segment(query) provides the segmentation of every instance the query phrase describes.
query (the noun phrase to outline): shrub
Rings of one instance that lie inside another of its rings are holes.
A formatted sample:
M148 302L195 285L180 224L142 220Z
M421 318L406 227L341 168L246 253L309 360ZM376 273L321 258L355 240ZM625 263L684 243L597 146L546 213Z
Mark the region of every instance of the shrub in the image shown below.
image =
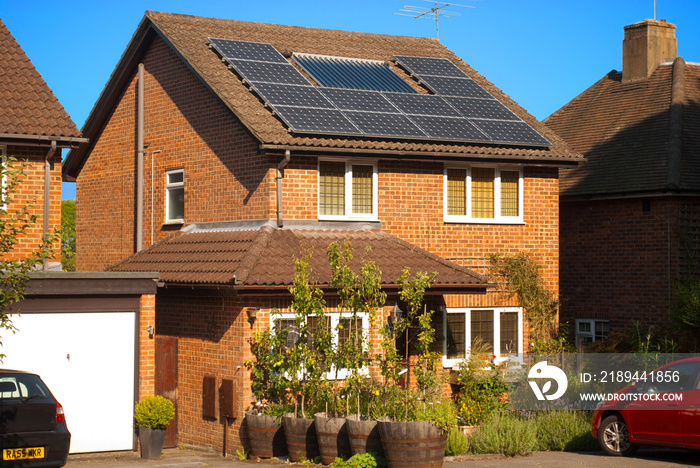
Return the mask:
M361 454L356 454L346 460L337 457L334 462L329 466L332 468L385 468L387 464L385 459L371 452Z
M484 422L470 439L474 453L480 454L487 453L500 453L507 456L526 455L537 448L537 434L536 427L529 421L511 413L495 413L492 417Z
M161 429L166 428L175 415L175 411L173 403L168 399L159 395L152 395L144 398L137 403L135 407L135 417L136 421L139 426Z
M446 447L445 454L447 456L454 456L465 455L469 453L470 448L469 439L461 430L457 429L452 429L448 434Z
M546 451L591 451L598 450L598 443L590 434L591 422L590 424L591 414L585 411L557 410L553 411L544 411L539 413L534 417L537 428L537 450Z

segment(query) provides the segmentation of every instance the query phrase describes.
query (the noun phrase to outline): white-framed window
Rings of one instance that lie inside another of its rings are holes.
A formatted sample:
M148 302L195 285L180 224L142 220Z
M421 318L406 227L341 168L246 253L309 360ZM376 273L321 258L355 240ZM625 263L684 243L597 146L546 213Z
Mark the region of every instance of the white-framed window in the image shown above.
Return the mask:
M184 168L166 170L166 223L184 223L184 203L185 187Z
M609 333L609 320L591 319L576 319L576 344L585 344L603 340Z
M376 161L355 160L321 159L318 164L318 217L322 220L376 220L378 207L377 170Z
M325 327L331 331L332 337L332 342L335 349L346 340L352 339L355 336L362 341L363 347L369 346L368 340L369 328L369 318L367 313L363 312L359 312L355 314L355 320L353 320L353 314L346 312L339 313L330 312L325 315ZM297 327L294 314L288 313L281 313L272 316L274 326L277 322L281 326L290 330L287 336L287 345L292 346L298 337L298 330L295 334ZM350 369L339 369L336 374L336 369L332 369L325 374L328 379L344 379L350 374ZM311 321L310 326L310 334L313 334L313 330L323 325L319 322L317 317L312 316L307 318ZM364 368L359 371L364 374L368 373L368 369Z
M444 173L443 193L444 205L444 220L448 222L469 223L499 223L503 224L523 222L523 174L522 169L517 167L455 166L446 166Z
M522 308L516 307L499 307L495 308L446 308L443 315L443 366L448 367L454 367L468 357L474 340L479 339L483 343L491 346L497 362L506 359L509 354L523 354L523 319Z

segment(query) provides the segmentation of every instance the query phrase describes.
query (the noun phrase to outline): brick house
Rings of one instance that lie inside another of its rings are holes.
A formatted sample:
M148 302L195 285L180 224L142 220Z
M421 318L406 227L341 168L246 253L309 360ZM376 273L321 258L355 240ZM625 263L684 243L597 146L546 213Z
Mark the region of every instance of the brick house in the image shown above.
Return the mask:
M146 359L154 354L155 343L148 339L147 326L154 323L157 273L88 272L74 273L61 272L60 254L43 264L42 271L30 273L23 300L10 304L6 311L16 329L16 334L0 328L2 367L39 373L63 406L71 434L71 453L131 449L134 445L132 411L138 383L135 374L142 370L136 362L139 352ZM6 207L9 217L27 203L31 212L39 221L3 260L20 260L41 247L43 234L61 228L61 154L63 148L76 148L87 142L6 26L0 21L0 108L0 152L3 157L14 157L25 168L12 204ZM109 426L95 432L94 408L104 404L106 399L114 413ZM111 382L98 393L85 392L85 383L90 381ZM54 253L60 252L60 242L53 244ZM109 326L110 334L95 333Z
M562 171L560 199L561 247L561 320L570 322L579 342L598 341L608 333L633 329L637 321L644 333L652 326L661 336L671 323L669 315L675 281L688 277L698 277L700 204L700 66L676 56L675 25L662 21L647 20L625 27L622 72L613 70L548 118L544 122L585 157L585 164Z
M529 252L540 262L548 289L558 292L558 170L576 165L583 159L553 133L436 40L242 22L154 12L147 12L83 128L91 143L70 153L64 165L63 179L77 181L77 268L161 272L156 302L156 353L153 373L140 382L144 392L164 393L176 400L179 416L169 440L222 448L222 425L231 423L229 451L246 443L239 426L251 392L243 363L250 355L246 343L251 331L268 325L271 310L287 311L294 257L313 250L312 268L321 287L329 281L325 250L331 242L350 240L358 258L367 246L383 273L383 283L389 294L385 314L397 303L396 280L402 267L439 273L428 299L442 336L445 368L458 365L477 335L490 343L499 356L528 348L526 312L493 290L484 274L488 256ZM239 402L232 418L203 418L203 381L213 377L218 384L234 385ZM333 321L341 319L331 297L328 304Z
M10 214L26 204L32 205L32 213L39 216L39 220L10 254L11 259L24 258L41 246L43 232L52 232L60 227L61 179L62 148L73 148L86 141L62 106L3 22L0 20L0 67L3 77L0 81L0 103L2 107L0 118L0 154L3 158L12 157L17 160L16 166L24 165L25 176L21 182L21 187L14 196L14 203L5 208ZM45 269L60 269L60 255L57 261L46 262ZM60 250L58 242L54 246L54 251Z

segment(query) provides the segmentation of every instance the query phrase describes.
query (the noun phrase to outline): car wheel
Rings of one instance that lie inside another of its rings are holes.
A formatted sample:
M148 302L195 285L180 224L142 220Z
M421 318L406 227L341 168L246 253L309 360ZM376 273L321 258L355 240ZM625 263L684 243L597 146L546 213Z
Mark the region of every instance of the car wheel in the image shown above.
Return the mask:
M609 455L618 456L632 456L636 451L638 446L630 442L627 426L623 418L617 415L611 415L602 420L598 430L598 438L599 444L603 451Z

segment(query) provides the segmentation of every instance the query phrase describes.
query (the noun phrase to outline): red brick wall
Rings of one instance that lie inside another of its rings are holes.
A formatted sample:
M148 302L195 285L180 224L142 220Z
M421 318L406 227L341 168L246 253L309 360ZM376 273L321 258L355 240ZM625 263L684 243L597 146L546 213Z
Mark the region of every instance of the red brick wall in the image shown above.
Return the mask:
M38 216L37 221L31 228L27 230L27 235L19 239L19 243L7 257L9 259L16 259L25 258L32 252L37 251L42 241L44 219L44 195L45 159L48 148L20 147L8 146L6 150L6 154L18 160L14 163L15 169L24 166L24 175L20 180L17 192L12 196L14 201L6 208L11 216L25 204L31 207L30 212ZM59 148L52 159L49 184L50 184L49 205L49 232L53 233L55 229L60 229L61 211L61 151ZM50 262L60 262L60 241L53 243L53 251L56 255Z
M686 199L662 197L649 199L649 212L643 209L644 199L630 199L565 202L561 207L561 318L573 324L576 318L597 318L609 320L611 332L632 328L634 321L640 321L643 327L654 326L658 332L668 325L672 281L675 280L678 266L678 248L677 233L679 203Z
M182 63L161 39L156 39L143 59L145 92L144 141L148 145L144 159L144 198L143 243L144 247L165 237L181 226L165 226L165 170L173 168L185 168L185 221L189 223L268 218L274 216L274 193L270 187L274 184L274 173L265 157L257 156L257 147L247 131L220 102ZM134 253L135 238L136 105L137 76L135 74L108 120L77 180L76 191L80 202L77 207L77 270L100 270Z

